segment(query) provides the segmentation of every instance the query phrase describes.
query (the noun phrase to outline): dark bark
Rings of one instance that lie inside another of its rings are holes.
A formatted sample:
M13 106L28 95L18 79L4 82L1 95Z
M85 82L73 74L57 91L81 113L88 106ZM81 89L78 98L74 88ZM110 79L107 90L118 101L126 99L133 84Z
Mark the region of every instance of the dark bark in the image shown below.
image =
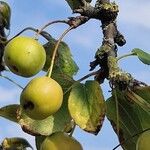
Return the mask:
M4 29L1 25L0 27L0 72L4 70L5 70L5 68L2 60L4 51L5 44L6 40L4 40L6 37L4 30Z
M95 60L89 64L91 68L90 70L94 70L97 65L99 65L101 69L100 69L99 73L95 78L101 83L103 82L105 78L109 79L112 86L116 84L119 85L120 89L122 90L126 89L127 85L131 82L132 78L130 74L124 72L119 68L116 57L117 57L117 44L118 46L122 46L127 43L124 37L119 31L117 28L116 19L118 15L119 10L117 5L115 3L111 3L110 0L97 0L95 6L96 7L91 6L90 3L86 2L85 0L81 0L82 2L82 6L72 12L76 13L80 13L83 16L88 18L84 23L90 19L95 19L100 20L102 25L101 24L103 35L103 41L100 47L97 51L95 56ZM82 24L81 22L78 26Z

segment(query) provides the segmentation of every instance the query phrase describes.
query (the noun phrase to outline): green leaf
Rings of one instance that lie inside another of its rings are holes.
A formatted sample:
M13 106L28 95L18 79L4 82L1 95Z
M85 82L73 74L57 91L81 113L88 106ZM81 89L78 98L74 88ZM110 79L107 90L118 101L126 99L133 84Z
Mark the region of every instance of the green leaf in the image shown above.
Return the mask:
M20 116L18 116L19 120L19 124L20 124L23 130L29 134L34 135L44 135L46 136L58 131L63 131L67 125L71 122L71 118L68 109L68 95L70 94L66 94L64 97L63 104L59 110L59 111L54 114L55 115L50 116L47 118L43 120L34 120L25 115L24 112L23 113L20 109Z
M72 86L75 81L74 79L73 81L73 78L65 74L59 73L57 73L53 72L52 74L52 78L58 82L61 86L63 90L64 94L67 90L68 92L68 89Z
M15 105L14 103L14 105L10 105L0 108L0 116L5 118L9 120L14 122L18 122L17 117L17 111L19 107L19 105Z
M140 96L132 91L128 91L126 94L127 97L131 100L138 104L142 109L146 111L150 114L150 103L145 100Z
M143 51L143 50L136 48L132 50L132 53L138 56L139 59L145 64L150 65L150 54Z
M88 81L84 84L78 83L78 82L74 84L70 94L69 99L68 105L70 113L76 124L81 128L86 131L97 135L102 125L105 115L105 104L103 95L99 84L95 81Z
M80 8L78 7L82 5L81 0L66 0L69 5L70 6L72 10ZM89 3L93 0L86 0L86 2L90 2Z
M136 111L138 115L139 119L141 123L142 128L145 129L150 128L150 109L144 109L140 106L142 105L137 105L137 107ZM135 89L137 90L133 91L141 98L139 99L142 99L150 105L150 87L148 86L146 87L139 87Z
M128 93L126 92L122 93L124 92L117 91L118 110L119 114L119 134L118 136L120 143L126 141L122 146L124 150L131 150L136 149L136 144L138 137L139 136L135 136L133 139L132 136L134 135L141 132L146 129L150 127L150 116L148 112L146 111L140 106L127 96ZM113 96L109 98L106 102L107 108L107 114L106 112L107 117L111 123L112 126L115 132L117 133L116 126L117 128L117 120L116 115L117 117L116 111L117 113L116 106L116 102L114 94ZM143 99L148 103L149 103L150 99L150 87L142 87L135 89L133 92Z
M72 58L72 56L69 48L67 44L63 42L61 42L59 46L55 60L55 62L53 72L56 74L65 74L69 76L72 76L76 74L78 70L79 69L77 65ZM51 38L51 39L48 43L44 45L44 47L46 51L46 62L43 70L46 71L47 71L51 63L51 60L54 48L57 41L53 38Z
M5 150L27 150L25 149L29 147L33 149L32 147L26 139L17 137L13 137L15 138L5 138L2 143L2 148Z

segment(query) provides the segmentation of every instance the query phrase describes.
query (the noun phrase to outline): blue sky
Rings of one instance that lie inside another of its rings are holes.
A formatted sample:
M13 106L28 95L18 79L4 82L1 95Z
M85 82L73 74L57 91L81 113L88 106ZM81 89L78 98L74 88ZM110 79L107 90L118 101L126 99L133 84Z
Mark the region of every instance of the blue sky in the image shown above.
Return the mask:
M133 0L135 1L128 0L124 1L120 0L116 0L120 7L120 12L118 18L118 27L125 36L128 43L123 47L119 49L119 55L125 54L131 51L132 49L137 47L143 49L148 52L150 52L149 40L150 40L150 0ZM12 9L11 28L11 32L10 37L11 37L24 28L30 26L34 27L39 28L51 20L60 19L64 19L70 16L73 16L69 7L64 0L54 0L56 1L48 0L24 0L10 0L12 1L7 1L10 5ZM86 24L73 31L66 36L64 40L70 47L75 60L80 68L79 72L75 78L78 79L89 72L89 62L93 60L95 52L100 45L102 38L102 34L100 28L100 22L92 20ZM105 121L101 131L98 136L95 136L84 132L77 128L74 135L80 141L84 148L84 150L111 150L119 143L115 134L114 134L108 121L105 118ZM149 66L142 65L135 57L131 57L121 61L120 66L125 70L129 72L136 78L145 82L150 83L150 73ZM10 104L19 103L19 97L21 90L7 81L0 78L0 107ZM29 140L32 145L34 145L34 138L24 133L19 126L5 119L0 118L0 141L6 137L10 137L19 136L25 137ZM46 30L52 34L57 39L66 27L66 25L56 25L51 27ZM15 80L23 86L31 79L25 79L9 73L4 74ZM108 91L109 89L107 84L103 84L102 87L104 91L105 97L108 97ZM34 35L28 32L27 35ZM46 42L42 38L42 42Z

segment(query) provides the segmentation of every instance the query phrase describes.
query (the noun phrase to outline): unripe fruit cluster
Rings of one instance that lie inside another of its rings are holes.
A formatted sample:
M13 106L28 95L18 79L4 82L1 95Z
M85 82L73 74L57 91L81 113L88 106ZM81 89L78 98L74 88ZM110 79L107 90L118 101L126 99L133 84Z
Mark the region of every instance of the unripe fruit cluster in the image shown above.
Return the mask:
M37 77L31 80L24 89L21 94L20 99L21 108L26 115L33 119L41 120L46 118L52 115L58 111L62 104L63 98L63 92L61 87L56 81L51 78L44 76L42 77ZM32 38L23 36L20 36L13 39L6 45L4 53L4 60L8 68L14 73L21 76L26 77L30 77L38 73L43 67L45 63L46 59L46 55L45 50L41 44L36 40Z

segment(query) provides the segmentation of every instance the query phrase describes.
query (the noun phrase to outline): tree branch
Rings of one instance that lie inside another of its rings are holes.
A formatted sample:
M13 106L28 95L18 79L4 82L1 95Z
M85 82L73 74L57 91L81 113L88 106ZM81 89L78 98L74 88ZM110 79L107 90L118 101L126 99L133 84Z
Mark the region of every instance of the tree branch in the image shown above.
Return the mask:
M5 69L2 58L3 57L4 49L6 43L6 39L7 39L5 34L4 27L2 26L0 26L0 72L4 70L5 70Z

